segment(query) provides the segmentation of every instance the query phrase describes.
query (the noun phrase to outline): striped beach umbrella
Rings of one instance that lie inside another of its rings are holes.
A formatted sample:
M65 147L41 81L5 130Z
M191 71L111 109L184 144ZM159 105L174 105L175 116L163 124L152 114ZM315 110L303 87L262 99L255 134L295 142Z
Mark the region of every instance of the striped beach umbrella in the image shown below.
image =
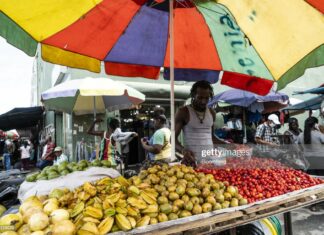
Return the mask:
M207 80L215 84L220 78L222 84L263 95L267 94L276 81L279 90L290 82L302 75L307 68L316 67L324 64L324 22L321 4L314 5L303 0L220 0L216 1L202 0L174 0L173 11L174 65L174 80L194 81L199 80ZM170 76L170 43L169 28L170 12L169 1L156 0L49 0L1 0L0 5L0 35L13 45L19 48L31 56L35 55L39 43L42 57L46 61L71 67L98 72L103 66L107 74L131 77L157 78L162 67L167 80Z

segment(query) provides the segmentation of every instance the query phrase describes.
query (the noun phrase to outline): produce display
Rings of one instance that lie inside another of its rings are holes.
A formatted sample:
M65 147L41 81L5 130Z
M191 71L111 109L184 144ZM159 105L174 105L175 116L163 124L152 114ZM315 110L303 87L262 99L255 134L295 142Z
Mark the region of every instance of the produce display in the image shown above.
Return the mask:
M31 234L36 235L53 234L70 235L74 234L75 230L75 226L70 219L70 214L68 210L64 209L59 209L59 203L57 198L50 198L42 202L38 197L32 196L26 200L19 208L19 213L15 214L8 214L0 218L0 225L2 233L1 234L9 235L13 235L17 234L20 235Z
M19 234L29 234L33 232L40 234L64 235L75 234L104 234L121 230L126 231L143 226L176 219L229 207L247 204L247 200L240 195L237 188L214 179L213 175L195 172L193 168L182 165L170 166L166 164L154 166L140 172L138 176L134 176L127 180L121 176L114 179L107 177L92 183L88 182L72 191L65 189L54 189L48 196L30 197L21 205L17 214L10 214L0 218L0 226L8 226Z
M75 171L83 171L92 166L103 167L111 167L111 165L110 161L106 160L101 160L96 159L95 161L89 162L85 160L81 160L81 161L77 163L73 162L69 163L70 162L62 162L61 164L52 166L48 166L44 168L41 172L34 173L27 176L26 179L27 182L35 182L38 180L49 180L57 178L57 177L66 175Z
M272 159L260 158L252 157L251 159L237 158L228 158L225 166L217 167L210 164L204 164L199 166L197 170L199 172L203 172L207 174L213 174L216 180L225 181L232 185L237 186L242 196L248 199L249 203L284 194L292 191L310 187L315 185L324 183L324 181L320 179L311 177L311 176L301 171L286 166Z

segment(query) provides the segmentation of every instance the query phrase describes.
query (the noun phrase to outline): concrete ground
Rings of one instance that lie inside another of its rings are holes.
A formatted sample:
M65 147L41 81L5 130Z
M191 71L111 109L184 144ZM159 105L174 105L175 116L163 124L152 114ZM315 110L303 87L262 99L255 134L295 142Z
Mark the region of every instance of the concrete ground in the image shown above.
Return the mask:
M314 211L313 211L308 208L302 208L292 211L291 215L292 219L292 221L293 235L324 235L324 203L320 203L315 206L316 210ZM284 216L280 215L278 216L283 226L283 217ZM282 225L282 230L284 235L284 228Z

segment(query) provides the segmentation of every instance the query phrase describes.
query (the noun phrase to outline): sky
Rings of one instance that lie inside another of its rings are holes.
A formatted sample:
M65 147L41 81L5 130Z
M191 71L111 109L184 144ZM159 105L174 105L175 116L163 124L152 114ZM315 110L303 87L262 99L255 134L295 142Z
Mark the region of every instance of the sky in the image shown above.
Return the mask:
M7 112L16 107L30 107L31 103L31 82L33 66L34 57L29 56L23 52L7 43L4 39L0 37L0 114Z

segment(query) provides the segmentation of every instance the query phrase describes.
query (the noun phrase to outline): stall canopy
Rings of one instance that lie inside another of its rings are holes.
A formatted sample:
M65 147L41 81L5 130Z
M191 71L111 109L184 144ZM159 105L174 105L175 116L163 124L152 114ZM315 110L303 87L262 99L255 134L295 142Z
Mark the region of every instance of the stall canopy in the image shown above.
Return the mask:
M324 96L324 85L323 83L320 87L316 88L309 89L304 91L295 92L294 94L308 94L306 93L315 94L323 94Z
M283 109L284 110L313 110L320 109L322 103L324 99L324 95L319 95L321 96L317 96L302 102L295 105L293 105Z
M8 112L1 115L0 116L0 129L4 130L4 131L12 129L19 129L26 128L34 126L38 123L38 121L42 119L43 109L43 107L39 106L34 107L20 108L15 108Z
M260 96L250 92L237 89L232 89L218 94L214 96L208 104L210 107L220 102L224 102L229 104L238 106L243 107L247 107L250 111L254 112L258 111L259 112L263 112L267 110L264 104L270 103L269 107L273 109L274 108L281 108L285 106L289 99L288 95L279 92L275 92L271 91L270 93L265 96Z

